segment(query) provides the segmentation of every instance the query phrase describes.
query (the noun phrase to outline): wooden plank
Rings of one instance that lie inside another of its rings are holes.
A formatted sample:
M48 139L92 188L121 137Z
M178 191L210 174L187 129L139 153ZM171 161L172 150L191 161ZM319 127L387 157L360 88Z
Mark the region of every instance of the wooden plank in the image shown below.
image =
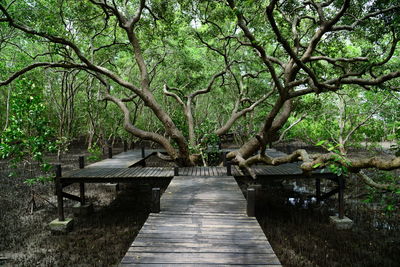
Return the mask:
M131 169L127 168L125 169L121 172L119 173L118 177L125 177L129 174L130 170Z
M206 266L210 266L210 264L202 264L198 263L194 264L186 263L182 264L176 263L172 263L174 264L162 264L162 267L173 267L180 266L191 267ZM131 264L128 263L124 264L120 264L120 266L127 267L133 266L137 267L146 266L146 267L151 266L158 266L160 265L156 263L154 264L150 263L138 264ZM250 264L246 264L242 266L251 267L258 267L262 266L267 267L281 267L281 265L276 265L258 264L254 264L256 265ZM211 266L220 267L232 267L232 265L220 264L216 265L214 264Z
M237 233L246 233L260 235L262 236L263 232L262 232L261 228L254 227L250 228L245 228L244 225L239 225L235 227L219 227L219 225L215 225L215 227L204 227L201 225L169 225L171 226L159 225L154 224L152 225L147 225L140 233L146 234L169 233L174 233L174 237L180 237L180 234L212 234L219 235L217 234L223 235L230 234L234 232Z
M162 246L166 249L171 248L183 248L200 249L221 248L228 250L249 249L253 248L254 249L265 249L269 252L272 248L270 244L265 244L265 242L258 241L243 243L240 244L223 242L223 241L219 242L217 241L212 243L208 242L193 240L183 240L179 242L170 243L169 240L159 241L155 242L152 240L145 241L141 241L137 240L130 248L143 247L158 247Z
M154 177L155 175L154 176L156 169L153 167L149 168L147 169L149 169L148 176L149 177Z
M129 176L132 177L137 177L137 176L141 170L143 168L139 167L135 167L133 168L129 168L130 172L129 170Z
M241 253L144 253L136 253L128 251L121 263L123 264L130 263L155 263L160 264L185 263L192 263L199 264L197 263L208 264L233 264L237 265L240 264L265 264L267 260L270 264L281 264L277 258L274 254L263 254Z
M165 253L174 252L183 253L181 252L190 253L239 253L245 251L251 251L252 254L273 254L274 252L272 248L268 248L264 246L260 245L257 246L247 245L223 244L219 246L214 244L206 244L210 246L191 246L197 243L176 243L173 245L167 242L160 243L155 244L149 243L140 243L141 247L137 245L128 249L129 252L136 253L145 252L150 253L154 252L159 253Z
M210 175L213 176L217 176L216 172L214 171L216 171L216 167L215 166L211 166L213 167L210 167Z

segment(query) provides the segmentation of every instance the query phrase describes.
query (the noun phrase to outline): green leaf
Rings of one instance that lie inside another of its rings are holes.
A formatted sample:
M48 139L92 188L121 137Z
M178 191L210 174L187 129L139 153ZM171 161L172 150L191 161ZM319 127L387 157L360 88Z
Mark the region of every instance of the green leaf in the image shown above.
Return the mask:
M311 167L316 168L317 168L323 164L321 163L317 163Z
M317 146L321 146L327 142L327 140L323 140L319 141L316 145Z

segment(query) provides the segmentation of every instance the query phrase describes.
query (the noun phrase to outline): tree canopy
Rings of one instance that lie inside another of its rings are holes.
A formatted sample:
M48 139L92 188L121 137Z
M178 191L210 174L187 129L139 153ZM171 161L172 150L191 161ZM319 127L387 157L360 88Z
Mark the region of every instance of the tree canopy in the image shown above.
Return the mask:
M230 132L235 132L245 139L240 148L227 156L244 168L257 161L279 164L264 154L266 145L284 133L288 136L300 136L314 140L329 139L345 147L350 142L367 138L378 140L399 137L398 117L400 64L398 46L400 26L400 6L397 1L359 0L298 1L230 0L209 1L161 0L146 1L100 0L73 1L67 0L36 0L22 1L0 0L1 97L8 103L18 81L25 78L43 89L40 94L47 100L48 112L54 115L53 125L60 148L65 141L83 134L88 135L90 144L96 140L126 135L125 131L137 138L154 142L164 147L171 158L181 165L198 164L201 147ZM373 167L391 169L400 167L400 158L386 160L379 159L352 163L356 172L359 168ZM309 158L309 167L328 160L329 157ZM1 121L8 121L11 109L3 106ZM301 152L286 161L308 158ZM261 147L260 155L252 156Z

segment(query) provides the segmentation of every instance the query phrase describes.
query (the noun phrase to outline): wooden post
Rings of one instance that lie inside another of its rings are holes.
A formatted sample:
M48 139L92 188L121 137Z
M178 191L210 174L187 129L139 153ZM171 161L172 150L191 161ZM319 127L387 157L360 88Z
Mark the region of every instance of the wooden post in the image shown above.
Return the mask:
M85 185L84 183L80 183L80 202L81 206L82 206L86 204L85 197Z
M60 179L62 175L62 171L61 166L62 165L58 164L56 165L55 166L55 183L57 198L58 216L58 220L61 221L65 221L64 212L63 202L63 198L62 185Z
M226 156L228 152L222 152L223 158L223 166L227 166L227 160Z
M256 190L253 188L248 188L247 191L247 216L252 217L256 216L255 215L255 206L256 194Z
M108 158L110 158L111 159L113 155L113 153L111 145L109 145L108 148Z
M315 180L316 192L316 198L317 204L319 204L321 200L321 192L320 183L321 181L319 177L318 176Z
M85 185L84 183L80 183L80 200L81 198L80 202L81 206L85 205ZM85 165L84 162L84 156L79 156L79 168L82 169L83 169Z
M160 211L160 188L152 188L152 194L151 211L153 213L159 213Z
M124 152L127 152L128 148L128 144L126 140L124 140L123 144L123 148Z
M84 156L79 156L78 160L79 164L79 168L82 169L83 169L85 165L84 160Z
M338 195L339 207L339 219L343 219L344 217L344 192L345 184L343 176L338 176L338 181L339 191Z
M142 158L145 158L145 146L146 145L142 144L141 149Z
M174 167L174 176L179 176L179 167Z
M231 170L232 166L230 165L233 165L229 162L228 161L226 166L227 168L227 176L231 176L232 175Z

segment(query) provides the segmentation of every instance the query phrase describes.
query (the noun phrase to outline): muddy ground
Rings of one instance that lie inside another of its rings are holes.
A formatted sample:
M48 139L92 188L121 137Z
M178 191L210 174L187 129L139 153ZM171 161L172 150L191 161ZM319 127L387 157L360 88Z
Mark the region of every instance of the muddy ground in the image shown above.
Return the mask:
M274 250L284 266L290 267L307 266L385 266L400 266L400 217L398 212L388 214L379 209L373 209L368 205L359 201L346 199L347 203L345 214L354 220L353 230L338 230L329 223L329 216L337 215L337 199L334 198L321 204L317 204L310 193L298 193L276 184L263 188L258 204L256 216ZM311 188L309 180L300 180L295 183ZM247 187L246 182L238 181L243 190Z
M87 185L87 195L90 202L94 203L95 211L90 217L75 217L75 226L73 231L66 235L53 235L48 228L48 223L56 217L56 200L52 183L40 183L33 186L28 185L23 181L36 172L23 171L22 165L17 171L10 170L8 162L0 162L0 265L9 266L117 266L148 216L150 191L149 186L122 186L121 191L117 193L115 187L104 185ZM328 217L337 211L335 199L320 205L309 203L304 206L304 200L310 200L311 192L296 193L276 182L264 188L257 209L257 218L279 258L284 266L399 266L400 256L399 214L395 212L389 215L362 203L358 199L350 200L354 204L346 205L346 215L355 220L355 227L348 231L338 231L328 223ZM61 159L65 170L78 167L77 156L88 154L80 150L72 150ZM151 157L147 163L148 166L159 166L163 162ZM71 207L74 203L66 200L66 216L73 216ZM242 179L238 181L244 192L251 180ZM36 209L31 213L32 192L35 194ZM70 193L78 194L79 190L76 186L68 189ZM312 183L304 181L304 187L312 188ZM17 172L15 177L8 177L11 171ZM51 163L57 163L52 156ZM297 200L292 204L288 199ZM285 181L290 185L293 181Z

